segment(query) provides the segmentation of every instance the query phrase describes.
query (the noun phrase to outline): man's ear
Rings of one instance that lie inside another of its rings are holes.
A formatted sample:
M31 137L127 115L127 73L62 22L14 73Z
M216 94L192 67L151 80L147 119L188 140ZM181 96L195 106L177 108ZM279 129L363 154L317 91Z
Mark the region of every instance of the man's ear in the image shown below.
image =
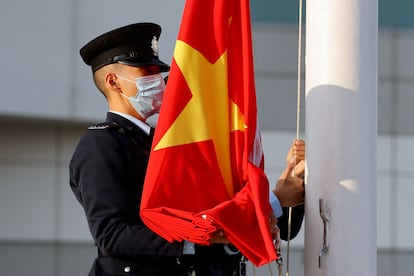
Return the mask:
M105 78L105 82L108 87L112 90L121 91L120 85L119 85L117 77L114 73L108 73Z

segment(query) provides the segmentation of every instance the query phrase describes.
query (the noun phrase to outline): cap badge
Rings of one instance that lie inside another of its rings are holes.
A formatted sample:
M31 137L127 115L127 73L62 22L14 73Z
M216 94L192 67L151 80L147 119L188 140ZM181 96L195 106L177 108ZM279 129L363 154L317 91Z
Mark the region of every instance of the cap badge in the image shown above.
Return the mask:
M158 45L158 41L156 36L153 36L153 38L151 42L151 47L153 51L154 56L158 56L158 50L159 52Z

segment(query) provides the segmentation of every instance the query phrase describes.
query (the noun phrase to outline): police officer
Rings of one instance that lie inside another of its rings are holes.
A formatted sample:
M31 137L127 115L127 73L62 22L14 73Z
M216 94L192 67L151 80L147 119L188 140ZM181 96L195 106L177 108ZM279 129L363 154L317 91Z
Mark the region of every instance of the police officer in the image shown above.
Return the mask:
M98 255L88 275L190 275L194 272L198 275L239 275L241 254L230 245L216 244L209 246L195 246L185 243L170 243L157 235L144 225L139 216L140 201L152 139L153 129L145 122L148 118L159 111L165 86L161 73L169 70L169 66L158 58L158 40L162 31L159 25L151 23L138 23L122 27L98 36L81 48L80 54L84 62L91 67L95 85L107 100L109 110L105 122L90 127L77 146L70 163L70 185L77 199L84 209L90 231L98 249ZM298 215L299 229L304 212ZM218 238L219 243L225 240ZM296 235L298 230L291 235Z

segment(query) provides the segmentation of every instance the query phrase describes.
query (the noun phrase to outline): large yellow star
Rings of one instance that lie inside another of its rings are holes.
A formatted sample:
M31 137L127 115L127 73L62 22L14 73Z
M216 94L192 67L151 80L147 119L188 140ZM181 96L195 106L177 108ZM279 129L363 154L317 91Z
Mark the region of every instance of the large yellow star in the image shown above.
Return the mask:
M178 40L176 44L174 55L175 60L183 75L193 96L155 147L154 151L164 148L209 140L213 141L219 166L229 195L231 198L234 194L232 179L230 153L230 142L229 137L231 131L239 130L244 131L245 126L244 121L244 117L237 105L229 99L227 77L227 52L225 52L219 57L215 63L211 63L199 52L186 43Z

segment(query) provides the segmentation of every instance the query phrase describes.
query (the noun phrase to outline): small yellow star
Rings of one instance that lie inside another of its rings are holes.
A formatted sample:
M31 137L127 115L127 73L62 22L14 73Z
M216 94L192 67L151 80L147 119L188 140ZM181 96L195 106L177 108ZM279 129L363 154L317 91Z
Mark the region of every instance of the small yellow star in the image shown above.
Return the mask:
M230 132L238 130L244 131L245 127L244 122L244 117L237 105L229 98L227 76L228 76L227 55L226 51L217 59L215 63L211 63L199 52L186 43L178 40L176 46L174 54L175 60L183 75L192 94L192 98L190 100L170 127L154 148L154 151L173 146L181 145L209 140L213 140L218 163L230 198L234 195L234 191L232 183L232 179L230 151Z

